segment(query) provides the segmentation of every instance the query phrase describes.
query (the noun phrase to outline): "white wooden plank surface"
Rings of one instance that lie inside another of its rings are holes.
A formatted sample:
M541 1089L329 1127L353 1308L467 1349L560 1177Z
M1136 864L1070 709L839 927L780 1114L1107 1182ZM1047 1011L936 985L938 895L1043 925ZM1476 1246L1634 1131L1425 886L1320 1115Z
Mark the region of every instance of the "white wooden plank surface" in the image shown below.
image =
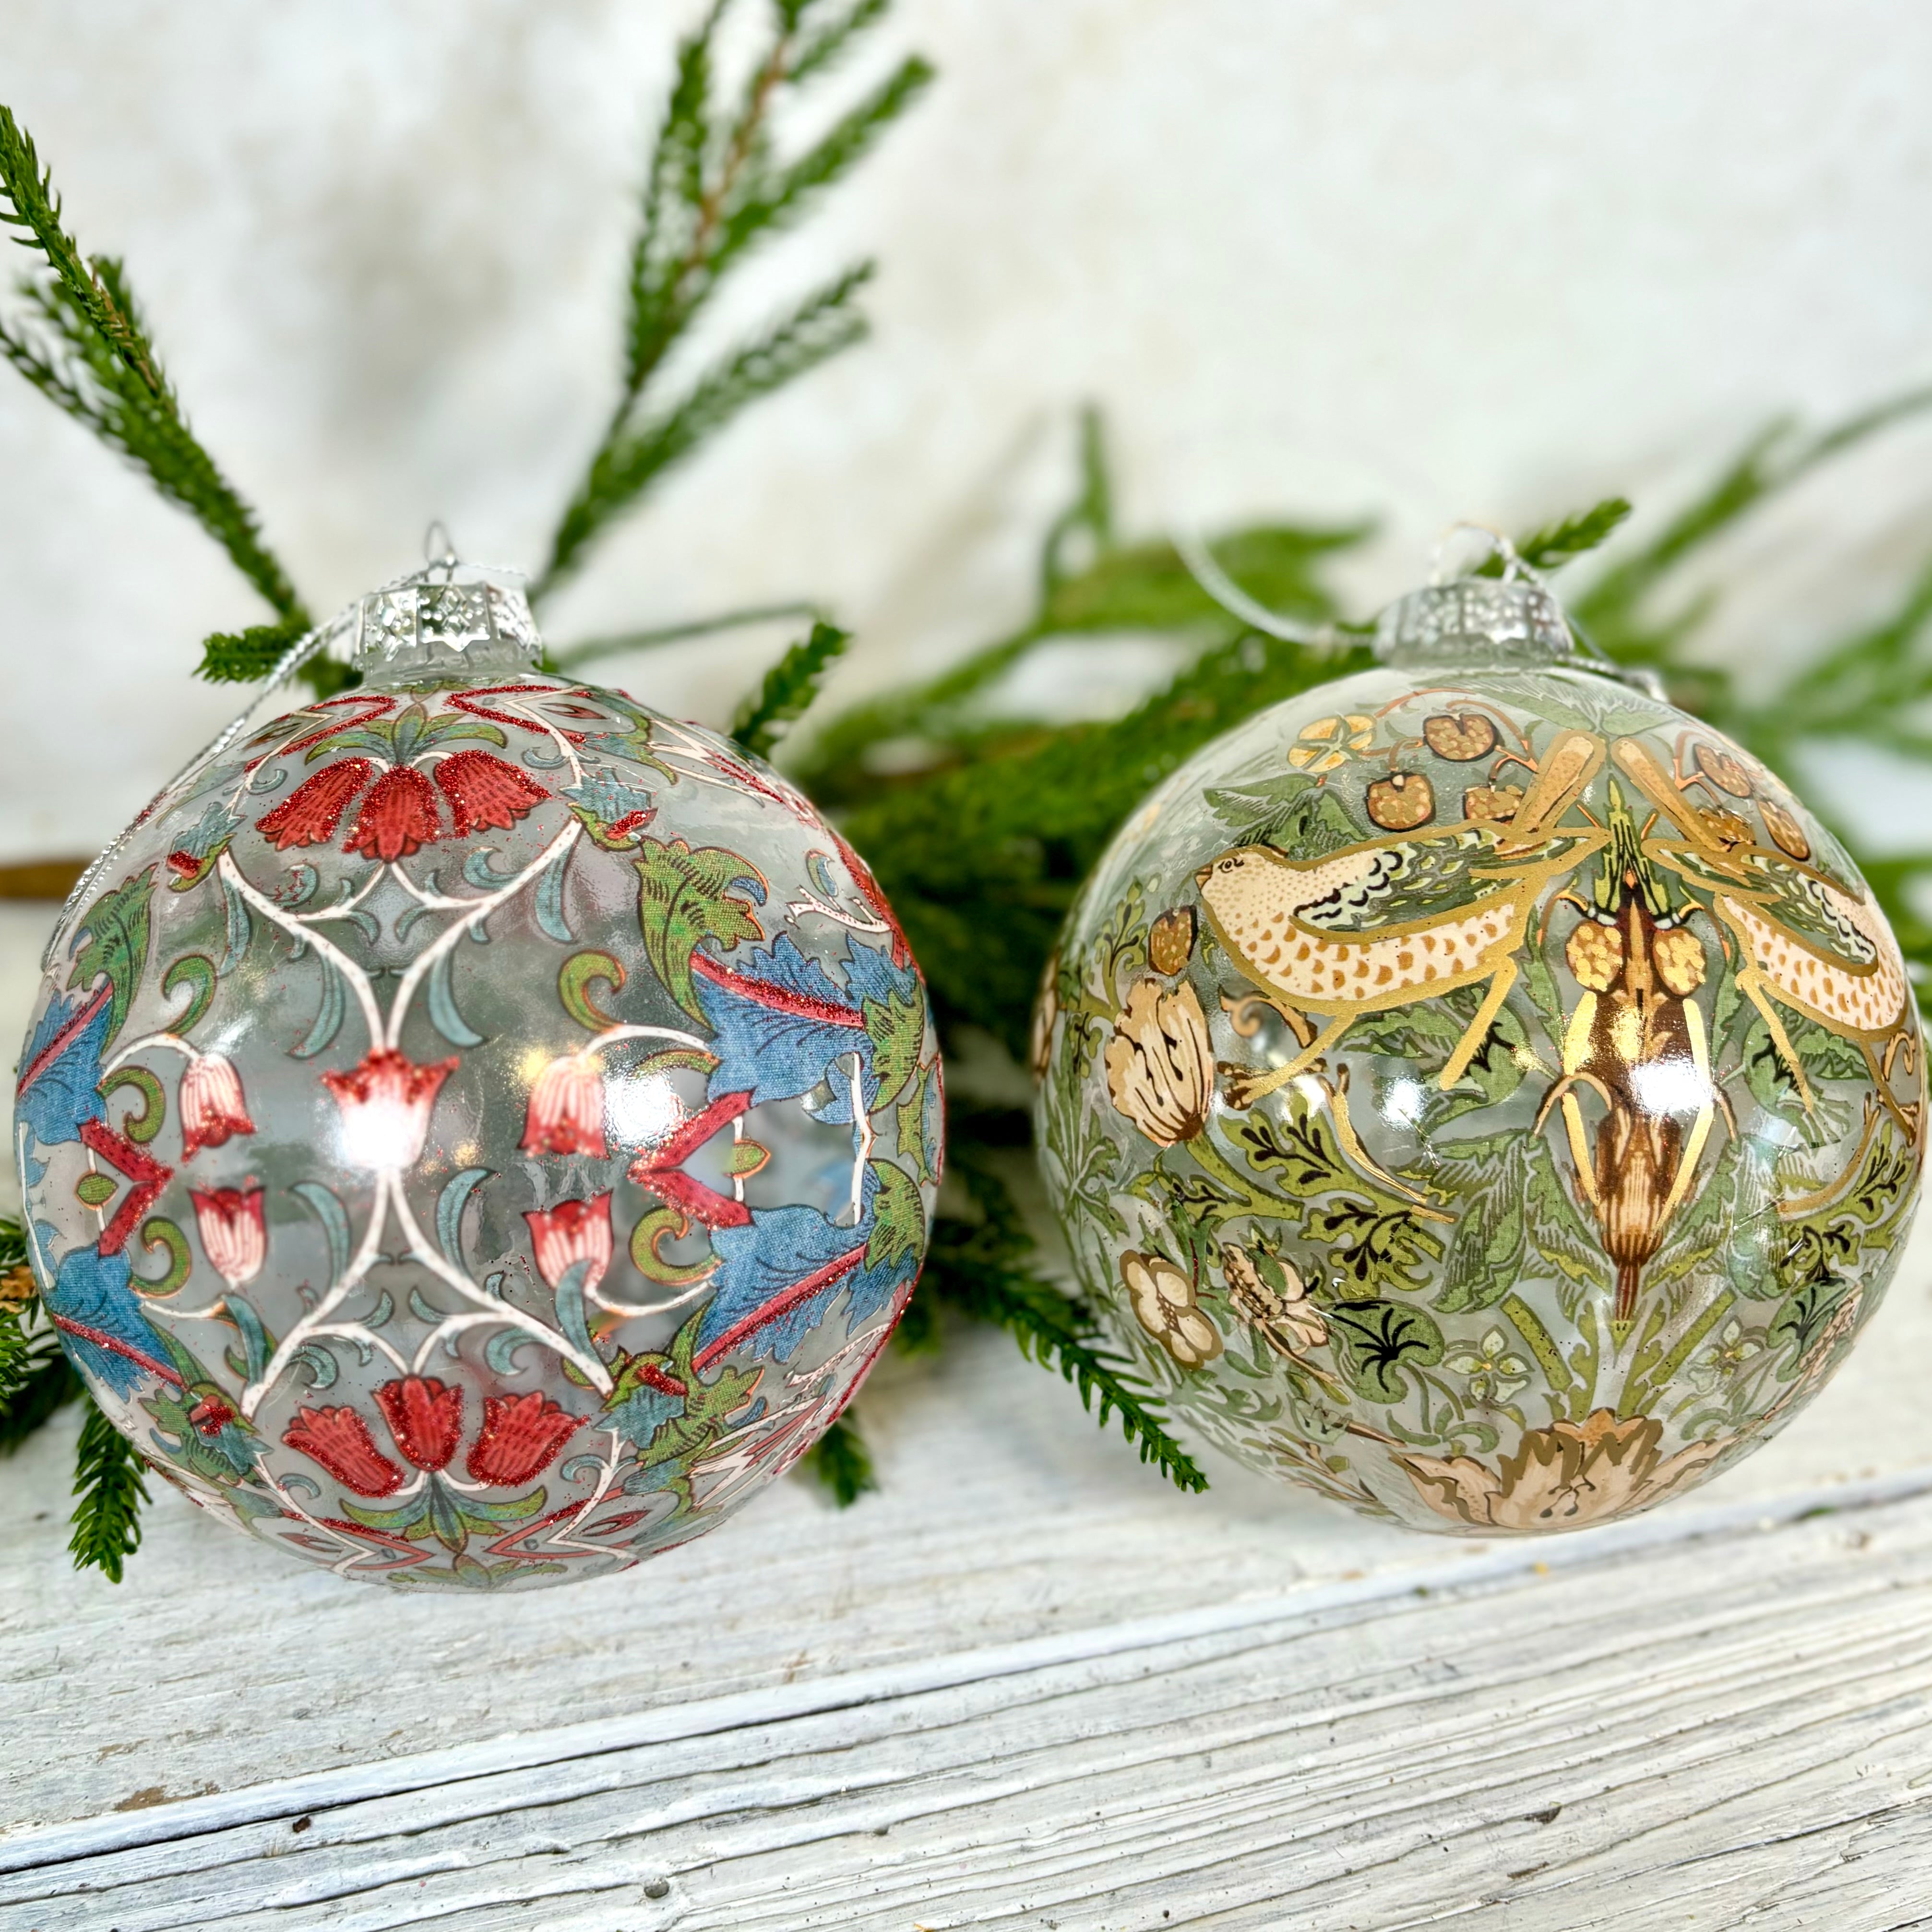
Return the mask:
M1543 1559L1522 1550L1428 1571L1427 1594L1387 1579L752 1693L355 1773L331 1772L148 1813L128 1834L105 1822L18 1837L0 1853L0 1927L260 1932L269 1926L593 1928L1196 1925L1391 1928L1458 1920L1572 1928L1684 1924L1900 1928L1932 1912L1932 1496L1920 1493L1760 1526L1755 1504L1574 1538Z
M1456 1544L1366 1524L1216 1463L1208 1498L1174 1495L1092 1427L1069 1392L988 1334L966 1335L936 1364L891 1363L862 1401L887 1492L841 1515L793 1483L726 1528L624 1577L496 1601L400 1598L293 1568L162 1493L130 1580L118 1591L65 1568L66 1419L0 1475L0 1930L413 1926L628 1932L679 1926L1390 1927L1450 1922L1574 1932L1598 1926L1904 1928L1932 1913L1932 1411L1921 1394L1932 1349L1925 1238L1840 1379L1778 1442L1706 1491L1634 1525L1540 1545ZM0 1028L25 1015L38 916L0 912Z

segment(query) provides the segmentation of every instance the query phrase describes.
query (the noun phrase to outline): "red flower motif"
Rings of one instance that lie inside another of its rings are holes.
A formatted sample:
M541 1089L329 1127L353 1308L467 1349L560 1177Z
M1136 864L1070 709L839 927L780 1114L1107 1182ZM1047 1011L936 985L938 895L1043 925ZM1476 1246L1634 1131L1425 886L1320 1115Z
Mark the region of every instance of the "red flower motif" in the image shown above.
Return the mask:
M508 829L550 794L515 766L482 750L472 748L459 751L442 760L434 768L435 782L449 800L456 835L462 836L488 826Z
M204 1398L189 1412L188 1420L203 1437L212 1438L218 1436L226 1424L235 1419L236 1412L221 1396L212 1395Z
M442 1082L459 1064L455 1058L428 1064L414 1064L392 1048L373 1049L356 1067L346 1072L326 1071L321 1078L336 1100L341 1116L340 1146L344 1158L358 1168L398 1169L411 1166L421 1154L436 1096Z
M586 1290L602 1278L610 1263L613 1246L610 1193L605 1192L586 1201L567 1199L548 1211L526 1210L538 1274L553 1290L572 1266L584 1260L591 1263L583 1285Z
M364 1497L379 1498L392 1495L403 1486L402 1471L376 1448L364 1419L354 1408L343 1407L302 1408L282 1438L285 1444L316 1461L345 1487Z
M472 1479L494 1486L520 1487L551 1462L583 1420L535 1391L521 1395L487 1398L483 1426L466 1459L466 1468Z
M202 1246L208 1260L231 1288L238 1288L259 1274L266 1253L262 1187L251 1184L247 1189L190 1190Z
M608 1155L604 1120L604 1093L602 1064L594 1052L583 1052L562 1056L547 1064L533 1084L529 1101L522 1150L527 1154L562 1155L584 1152L601 1160Z
M402 766L385 771L362 804L343 850L388 862L410 854L441 834L436 796L427 776L412 766Z
M464 1397L462 1388L414 1376L389 1382L376 1389L376 1399L400 1452L416 1468L434 1471L442 1469L454 1456L460 1440Z
M259 820L257 829L280 849L324 843L332 838L346 807L368 782L374 767L368 758L352 758L331 764L314 775Z
M183 1159L190 1158L202 1148L220 1146L234 1134L253 1135L256 1128L248 1113L239 1076L230 1059L218 1052L200 1054L191 1060L180 1082L178 1100L182 1117Z

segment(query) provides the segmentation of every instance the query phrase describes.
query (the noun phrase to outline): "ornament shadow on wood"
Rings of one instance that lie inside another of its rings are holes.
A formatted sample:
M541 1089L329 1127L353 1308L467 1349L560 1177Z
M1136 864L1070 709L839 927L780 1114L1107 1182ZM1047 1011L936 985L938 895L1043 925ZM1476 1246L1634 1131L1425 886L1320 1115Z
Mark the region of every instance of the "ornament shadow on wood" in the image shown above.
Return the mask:
M1379 668L1318 688L1248 721L1172 775L1118 835L1070 918L1035 1014L1037 1134L1046 1181L1083 1284L1136 1360L1208 1438L1246 1464L1416 1527L1480 1534L1567 1528L1636 1511L1707 1479L1779 1429L1828 1378L1886 1286L1915 1207L1923 1157L1925 1082L1917 1006L1893 934L1844 849L1768 770L1697 720L1580 661L1555 600L1511 565L1503 578L1460 578L1401 599L1378 625Z
M897 923L862 862L795 788L729 741L603 689L537 672L538 633L514 580L448 562L367 596L329 629L352 636L362 685L218 744L159 796L81 886L57 931L21 1066L15 1130L35 1277L64 1346L108 1416L193 1500L298 1558L404 1588L514 1587L607 1573L702 1533L797 1460L836 1418L882 1348L920 1271L941 1162L942 1076L922 982Z

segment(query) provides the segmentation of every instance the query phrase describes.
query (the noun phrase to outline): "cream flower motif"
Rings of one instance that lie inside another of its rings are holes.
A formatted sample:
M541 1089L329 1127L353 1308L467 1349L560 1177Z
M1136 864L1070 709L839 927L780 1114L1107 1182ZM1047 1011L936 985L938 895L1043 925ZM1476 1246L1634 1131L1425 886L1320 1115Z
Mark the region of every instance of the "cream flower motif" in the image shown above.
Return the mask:
M1165 1257L1130 1250L1121 1255L1119 1264L1121 1280L1128 1292L1135 1316L1144 1329L1184 1368L1196 1368L1221 1354L1222 1338L1211 1319L1196 1304L1193 1284L1187 1275Z
M1426 1504L1452 1523L1486 1532L1530 1533L1581 1526L1648 1508L1701 1474L1726 1446L1724 1441L1694 1442L1666 1458L1658 1456L1662 1423L1646 1415L1619 1418L1609 1408L1593 1411L1580 1424L1564 1421L1524 1432L1515 1451L1493 1469L1471 1456L1444 1459L1409 1455L1397 1458Z
M1166 994L1154 979L1142 979L1130 989L1126 1010L1118 1016L1105 1058L1108 1088L1114 1106L1155 1144L1168 1148L1199 1135L1205 1124L1214 1094L1214 1064L1206 1018L1191 984Z
M1322 775L1337 770L1347 762L1351 754L1366 752L1372 746L1376 722L1371 716L1354 714L1318 718L1301 729L1287 754L1292 769Z
M1222 1270L1231 1300L1238 1314L1262 1332L1280 1353L1296 1354L1320 1346L1328 1340L1327 1326L1321 1312L1308 1298L1305 1282L1292 1263L1270 1256L1255 1256L1232 1243L1220 1250Z
M1720 1385L1733 1380L1754 1358L1763 1352L1763 1343L1758 1337L1745 1331L1735 1316L1726 1322L1715 1339L1692 1366L1689 1378L1691 1386L1700 1394L1709 1396Z
M1480 1406L1491 1406L1502 1402L1527 1384L1530 1378L1530 1364L1512 1349L1501 1328L1492 1328L1483 1335L1478 1346L1463 1346L1444 1354L1443 1366L1467 1378L1470 1400Z

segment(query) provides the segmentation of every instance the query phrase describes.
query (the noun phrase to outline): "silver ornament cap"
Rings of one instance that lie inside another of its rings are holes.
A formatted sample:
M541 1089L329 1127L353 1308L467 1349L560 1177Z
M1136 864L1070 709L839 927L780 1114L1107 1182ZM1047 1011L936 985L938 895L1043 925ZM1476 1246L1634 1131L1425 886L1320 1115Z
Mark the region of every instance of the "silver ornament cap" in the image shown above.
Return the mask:
M1374 649L1383 662L1396 667L1448 664L1545 665L1569 658L1575 650L1570 629L1555 597L1538 584L1520 579L1466 577L1414 590L1387 608L1378 619Z

